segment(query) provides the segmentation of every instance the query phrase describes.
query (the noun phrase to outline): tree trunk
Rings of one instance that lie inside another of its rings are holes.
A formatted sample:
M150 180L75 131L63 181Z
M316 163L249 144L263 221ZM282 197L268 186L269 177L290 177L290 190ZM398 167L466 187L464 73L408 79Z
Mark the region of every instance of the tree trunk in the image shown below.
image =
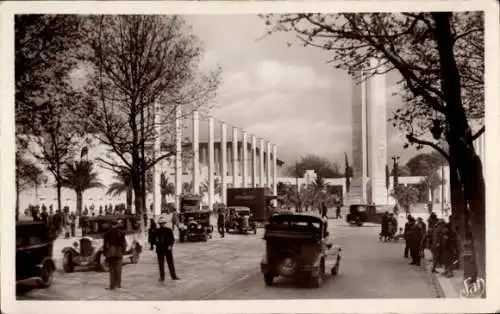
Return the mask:
M81 191L76 191L77 200L76 209L76 213L78 217L80 217L82 213L83 194L83 192Z
M58 210L61 211L61 191L62 187L61 186L60 180L58 180L57 185L57 198Z
M466 236L470 234L466 230L471 226L472 249L475 259L476 268L478 277L485 279L485 235L484 231L485 215L485 208L484 181L481 162L474 150L472 139L472 133L462 104L461 93L460 75L456 63L453 51L454 38L452 34L450 21L452 16L451 12L438 12L432 14L436 26L434 34L436 40L441 70L441 82L442 90L446 104L445 109L446 119L448 123L447 139L450 149L450 158L457 167L467 203L469 209L465 211L465 228Z
M20 175L16 174L15 185L16 183L16 197L15 214L15 220L16 222L19 221L19 205L20 191L19 176Z
M485 186L482 169L482 165L477 154L471 167L462 172L466 176L464 185L465 195L469 205L470 210L468 212L469 223L473 244L473 251L475 256L475 260L477 275L480 278L486 279L485 268Z
M132 186L129 186L126 191L126 201L127 209L130 210L131 210L132 206L132 198L133 190Z

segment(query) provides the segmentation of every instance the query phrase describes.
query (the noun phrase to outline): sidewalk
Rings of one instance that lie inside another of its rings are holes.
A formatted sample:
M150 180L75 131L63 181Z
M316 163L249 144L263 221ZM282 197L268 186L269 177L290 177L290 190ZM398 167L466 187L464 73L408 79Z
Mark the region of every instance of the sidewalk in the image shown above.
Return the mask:
M460 298L460 291L463 287L463 270L459 269L454 271L454 276L450 278L445 277L441 273L442 270L438 268L438 273L431 273L432 265L432 257L426 254L422 261L422 267L429 276L431 281L436 288L440 298Z

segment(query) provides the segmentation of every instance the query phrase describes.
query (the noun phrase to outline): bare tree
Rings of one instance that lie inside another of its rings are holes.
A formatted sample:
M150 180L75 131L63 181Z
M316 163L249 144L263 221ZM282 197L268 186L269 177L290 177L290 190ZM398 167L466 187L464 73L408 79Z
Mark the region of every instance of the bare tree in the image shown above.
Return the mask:
M220 68L206 73L199 66L203 51L197 38L189 33L182 19L176 16L130 15L128 16L100 16L92 19L90 34L90 50L89 59L92 65L92 75L90 93L93 97L92 113L89 115L92 127L96 129L98 139L109 148L109 158L98 158L104 167L110 169L128 169L132 176L132 182L135 198L134 202L137 214L143 212L146 189L146 171L162 160L175 155L175 113L178 106L182 106L184 115L195 109L207 106L209 101L214 97L219 84ZM163 153L159 156L154 154L152 147L156 137L155 128L161 128L162 146ZM154 113L161 116L159 125L155 124Z

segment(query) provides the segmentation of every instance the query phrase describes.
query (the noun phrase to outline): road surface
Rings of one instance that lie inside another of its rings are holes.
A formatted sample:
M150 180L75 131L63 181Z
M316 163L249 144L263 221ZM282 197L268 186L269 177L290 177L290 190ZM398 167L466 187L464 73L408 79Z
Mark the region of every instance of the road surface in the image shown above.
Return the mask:
M224 290L216 292L204 298L213 300L224 299L309 299L328 298L337 299L360 298L433 298L437 297L428 276L420 267L409 265L409 260L403 257L403 243L383 243L378 241L379 226L350 227L343 222L329 222L331 228L330 232L337 240L333 243L338 244L343 248L339 274L335 276L328 275L324 285L319 288L312 288L279 278L269 287L264 284L263 277L258 267L254 267L245 278Z
M348 298L434 298L436 294L427 274L419 267L408 265L409 260L402 257L403 243L382 243L378 241L379 226L365 225L361 227L350 227L343 221L329 220L330 235L334 238L334 244L340 244L343 250L339 276L326 279L325 284L319 288L298 287L292 283L278 278L273 286L266 288L260 271L259 264L265 246L260 228L257 234L241 235L231 234L221 239L217 233L207 242L177 243L174 247L174 257L177 271L180 281L172 281L167 277L164 283L158 282L158 268L155 254L146 247L138 264L123 265L122 288L115 291L104 290L108 283L108 274L95 271L76 271L70 274L62 272L60 249L72 241L55 244L54 253L58 269L55 275L53 285L47 289L31 289L24 287L18 294L18 300L201 300L240 299Z

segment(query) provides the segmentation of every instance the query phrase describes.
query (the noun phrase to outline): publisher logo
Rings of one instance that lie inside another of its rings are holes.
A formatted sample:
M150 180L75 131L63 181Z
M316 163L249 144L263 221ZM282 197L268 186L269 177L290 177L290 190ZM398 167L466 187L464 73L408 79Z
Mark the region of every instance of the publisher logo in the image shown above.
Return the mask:
M460 292L460 297L465 298L480 298L484 295L485 289L485 280L482 278L478 277L475 282L471 277L470 277L465 280L464 281L464 285Z

